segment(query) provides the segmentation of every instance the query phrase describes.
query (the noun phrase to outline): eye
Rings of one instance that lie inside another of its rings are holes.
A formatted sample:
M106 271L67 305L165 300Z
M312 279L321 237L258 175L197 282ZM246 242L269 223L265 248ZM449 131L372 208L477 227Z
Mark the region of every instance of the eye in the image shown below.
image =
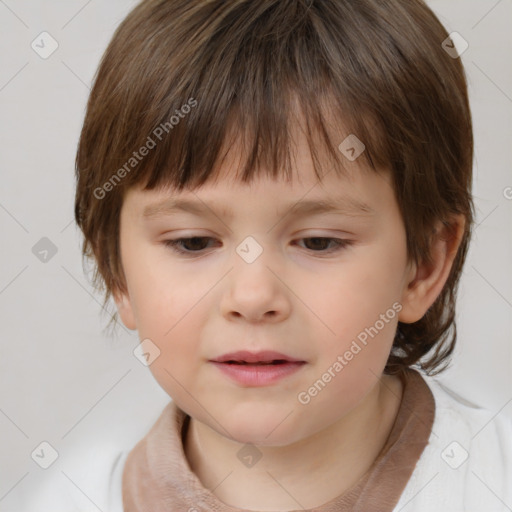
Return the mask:
M186 254L199 252L204 249L204 240L214 240L209 237L190 237L188 238L181 238L173 240L167 240L163 242L165 246L170 248L175 251L182 254ZM185 251L182 247L186 247ZM186 248L188 245L189 249Z
M350 240L324 237L309 237L300 239L298 240L310 241L304 245L312 252L328 254L339 251L353 244L354 243ZM215 240L210 237L189 237L170 240L165 240L163 243L165 246L178 253L188 255L195 253L199 253L206 248L208 240ZM328 248L330 244L335 245L330 248L329 250Z
M350 246L353 242L350 240L333 238L323 237L307 237L299 240L310 241L304 245L306 246L310 245L312 252L330 253L339 251L346 247ZM331 243L335 244L333 248L331 245L331 249L325 250L321 250Z

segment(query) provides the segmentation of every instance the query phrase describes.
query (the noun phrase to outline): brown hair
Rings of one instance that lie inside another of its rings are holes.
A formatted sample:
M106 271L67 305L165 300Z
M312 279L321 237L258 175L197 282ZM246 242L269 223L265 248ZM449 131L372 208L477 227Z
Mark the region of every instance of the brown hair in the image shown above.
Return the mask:
M431 236L437 220L448 226L451 214L463 214L466 220L463 238L445 287L422 319L412 324L399 323L385 373L397 373L415 364L431 374L444 370L456 340L455 307L456 290L469 245L474 213L471 193L472 179L473 135L464 70L459 58L452 58L441 46L449 34L423 1L414 0L145 0L135 7L117 29L101 61L89 99L76 159L75 218L84 235L83 256L95 259L94 285L105 291L105 305L113 293L127 291L119 251L119 217L125 190L139 184L148 189L167 186L191 190L216 177L215 168L231 133L237 134L246 148L241 179L247 181L263 170L272 176L290 172L290 126L295 107L300 104L316 174L322 180L315 141L320 138L337 172L343 172L345 159L337 147L346 135L353 133L367 146L361 157L373 170L391 169L396 198L406 227L408 259L416 262L429 261ZM346 134L334 142L328 133L328 119L342 119Z

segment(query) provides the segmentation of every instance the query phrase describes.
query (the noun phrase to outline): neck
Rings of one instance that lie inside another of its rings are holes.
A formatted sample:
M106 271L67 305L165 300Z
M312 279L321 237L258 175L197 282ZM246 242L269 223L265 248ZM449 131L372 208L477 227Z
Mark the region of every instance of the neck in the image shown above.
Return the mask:
M370 468L384 446L394 423L402 397L402 383L398 377L383 376L358 406L336 422L309 437L285 446L257 446L262 456L256 465L246 468L241 464L233 467L233 458L244 445L223 436L208 426L191 418L184 448L190 466L205 488L209 489L224 503L235 508L265 511L283 511L301 508L309 509L320 506L339 496L352 487Z

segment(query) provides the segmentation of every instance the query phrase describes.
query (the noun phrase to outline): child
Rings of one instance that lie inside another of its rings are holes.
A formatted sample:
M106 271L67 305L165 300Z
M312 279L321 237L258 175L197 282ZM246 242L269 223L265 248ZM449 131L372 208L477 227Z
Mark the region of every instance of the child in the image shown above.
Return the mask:
M141 342L139 355L172 400L137 444L124 447L116 460L98 459L89 501L109 512L170 511L497 511L512 510L512 426L506 417L467 403L430 377L446 368L455 343L455 296L473 228L472 179L473 138L465 75L453 41L432 12L421 0L143 0L122 23L104 55L91 93L77 155L76 221L84 233L84 254L96 260L95 284L105 284L105 301L113 296L123 325L138 332Z

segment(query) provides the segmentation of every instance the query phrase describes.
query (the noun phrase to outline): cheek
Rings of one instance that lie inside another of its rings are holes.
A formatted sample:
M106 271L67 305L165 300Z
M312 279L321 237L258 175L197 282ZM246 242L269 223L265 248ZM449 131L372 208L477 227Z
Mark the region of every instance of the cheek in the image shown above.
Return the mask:
M205 318L210 306L208 294L212 287L212 279L200 278L197 273L178 271L167 263L147 254L146 259L141 255L139 261L152 261L151 265L147 264L132 265L130 269L130 289L132 306L136 317L138 334L141 340L150 339L157 347L160 352L158 357L148 367L158 382L171 396L180 396L198 370L201 354L199 318Z
M136 320L138 335L140 340L149 339L156 345L162 355L169 351L176 327L180 325L180 319L186 318L187 312L190 308L189 304L194 300L186 294L192 295L193 287L185 287L181 285L179 272L171 274L162 261L158 261L149 250L145 250L136 244L125 243L123 261L130 298L131 307ZM164 358L160 357L151 364L151 369L160 362Z
M355 336L376 323L381 317L387 313L386 320L395 320L396 312L392 305L400 298L400 275L398 268L394 268L393 263L389 264L381 258L362 258L357 263L340 269L335 278L330 273L313 288L314 292L309 294L309 300L314 301L317 313L329 329L332 338L343 339ZM379 322L379 330L390 331L390 322L385 322L385 327Z
M387 361L396 330L401 305L398 301L400 297L400 255L391 251L387 253L381 248L362 257L352 264L340 269L333 280L332 273L318 284L310 298L317 307L318 316L327 327L322 328L325 334L321 359L322 368L344 377L332 380L338 382L332 386L342 392L350 389L352 394L358 388L363 392L365 387L375 381L375 375L381 373ZM337 360L340 355L342 360Z
M138 331L141 338L151 338L161 350L162 354L170 356L169 361L175 361L177 357L198 349L197 345L199 338L199 333L197 321L197 317L204 306L201 299L204 294L201 289L193 286L182 287L178 284L166 286L161 282L151 288L147 280L147 286L138 297L136 305L136 314L138 325Z
M144 337L167 338L181 319L186 317L189 312L207 290L206 285L198 281L192 272L184 272L182 268L178 269L170 264L170 260L162 248L149 245L145 247L137 247L131 251L126 259L127 276L132 306L137 322L139 335Z
M138 316L140 339L149 338L158 347L159 355L152 363L149 368L153 376L160 386L178 403L186 403L190 398L190 393L196 394L205 390L200 391L200 383L196 382L196 376L200 373L201 355L200 332L197 321L197 315L201 313L202 304L193 288L172 287L172 289L153 289L154 293L147 297L146 302L139 304Z

